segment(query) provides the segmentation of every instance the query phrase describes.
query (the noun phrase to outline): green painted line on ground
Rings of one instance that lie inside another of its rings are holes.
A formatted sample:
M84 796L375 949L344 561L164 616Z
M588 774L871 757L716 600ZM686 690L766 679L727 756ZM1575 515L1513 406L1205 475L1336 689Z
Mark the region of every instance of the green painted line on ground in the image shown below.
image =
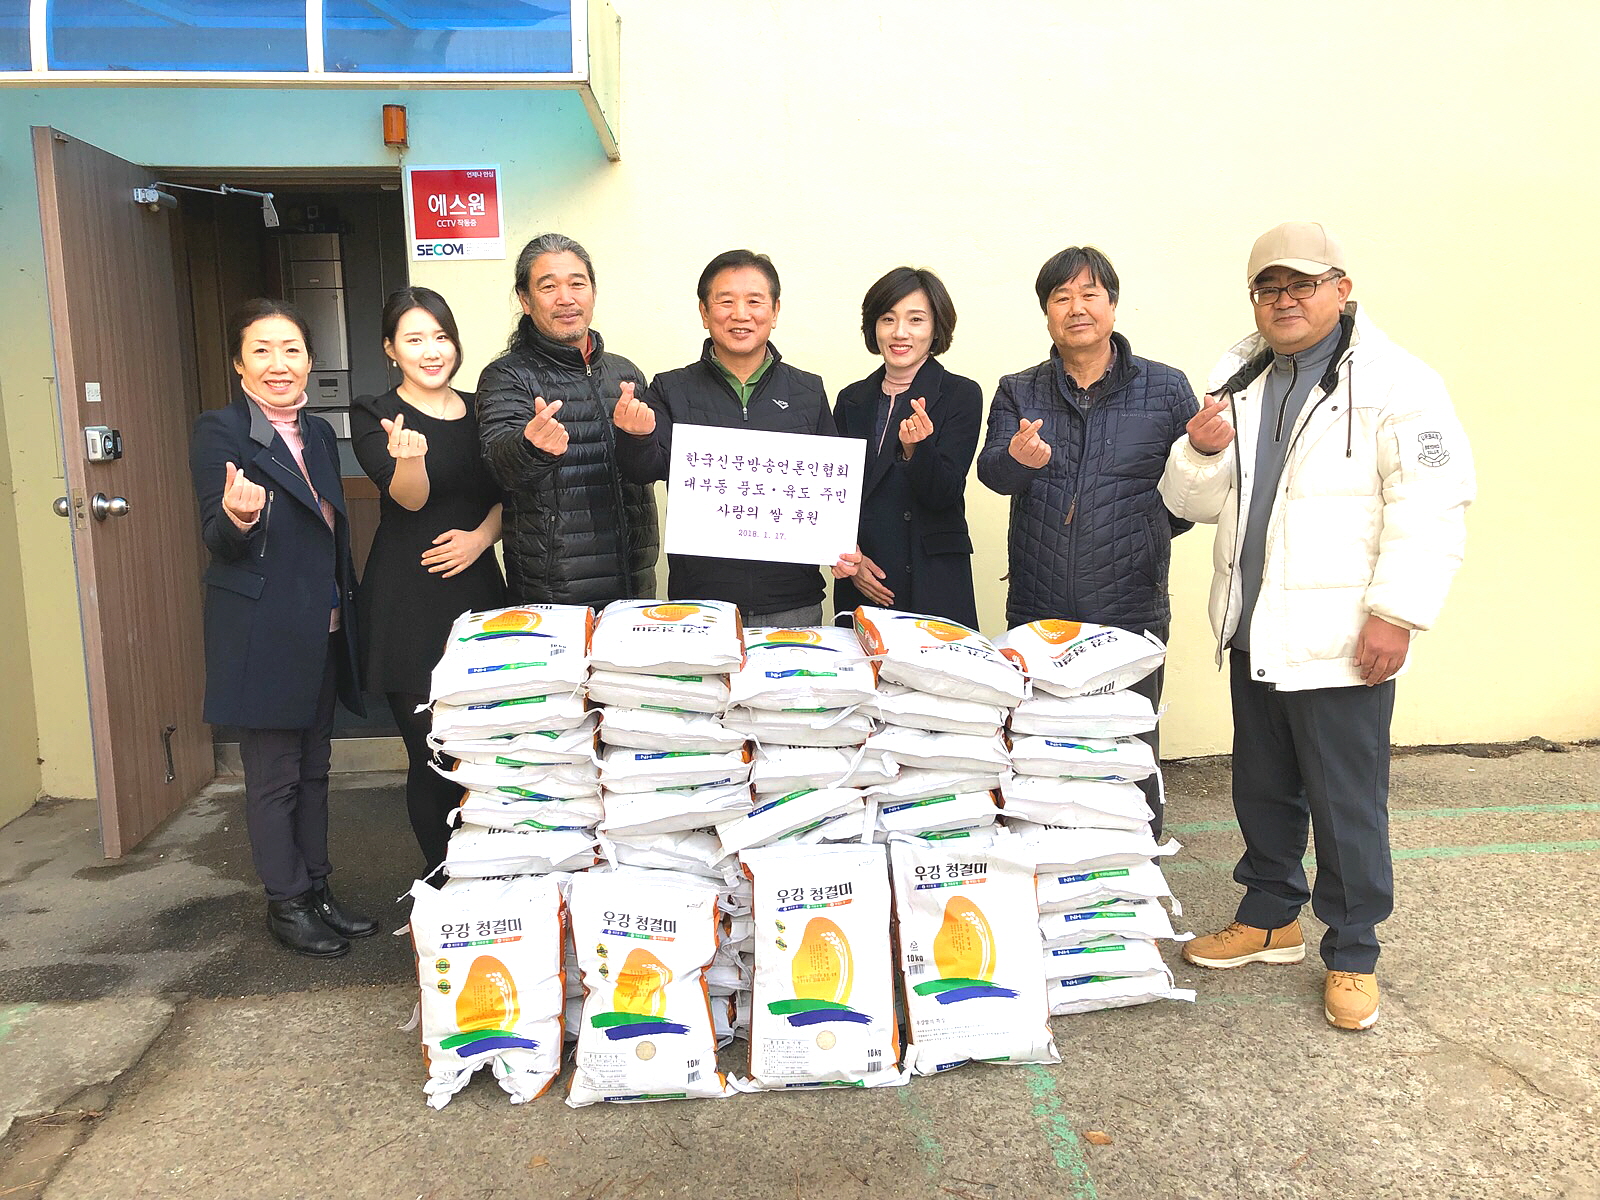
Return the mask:
M1391 820L1452 819L1498 814L1547 814L1581 812L1600 812L1600 802L1572 802L1570 803L1390 810ZM1234 831L1238 827L1236 821L1214 821L1165 825L1165 832L1177 835Z
M931 1117L927 1110L911 1093L908 1087L898 1087L895 1091L912 1124L912 1133L926 1173L930 1180L937 1180L941 1175L945 1159L945 1149L937 1134Z
M27 1016L40 1007L38 1003L22 1003L0 1007L0 1043L4 1042L23 1022Z
M1395 861L1435 858L1463 858L1483 856L1564 853L1579 853L1600 851L1600 839L1570 842L1536 842L1406 848L1391 851ZM1236 864L1234 859L1180 859L1162 862L1163 872L1202 871L1232 869ZM1301 860L1307 867L1315 865L1314 855L1308 854Z
M1080 1140L1062 1110L1062 1103L1051 1072L1041 1065L1029 1065L1022 1070L1029 1092L1034 1101L1032 1113L1039 1125L1050 1148L1057 1168L1068 1176L1063 1195L1073 1200L1098 1200L1098 1193L1089 1172Z

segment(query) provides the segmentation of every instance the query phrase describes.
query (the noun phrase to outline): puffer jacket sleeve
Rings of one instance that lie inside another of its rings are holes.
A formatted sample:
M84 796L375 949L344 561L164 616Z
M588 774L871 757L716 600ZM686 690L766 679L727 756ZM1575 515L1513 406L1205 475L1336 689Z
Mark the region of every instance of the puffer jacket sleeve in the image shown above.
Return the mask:
M1171 447L1158 490L1170 513L1184 520L1207 523L1217 523L1232 488L1237 439L1215 455L1206 455L1194 449L1186 432Z
M1186 437L1186 424L1198 411L1198 403L1193 391L1186 378L1180 378L1175 402L1171 410L1171 435L1174 443ZM1194 522L1175 513L1169 508L1167 514L1171 534L1175 537L1193 528Z
M1382 482L1383 511L1376 563L1365 597L1369 611L1400 626L1426 630L1434 624L1464 553L1466 508L1476 496L1475 470L1469 441L1455 414L1442 378L1419 362L1401 386L1406 389L1380 423L1377 460Z
M647 484L668 478L672 435L672 420L664 388L659 375L644 392L642 398L655 414L655 429L648 435L635 435L618 431L616 450L618 468L624 479L635 484Z
M1009 444L1019 425L1019 410L1011 389L1013 376L1000 379L990 410L985 443L978 457L978 477L985 486L1002 495L1015 495L1027 490L1031 483L1044 469L1025 467L1010 455Z
M977 446L982 410L982 395L976 384L965 381L953 389L931 437L916 447L908 464L908 475L912 489L919 503L930 510L943 511L959 506L963 500L966 480Z
M534 399L523 380L500 359L486 366L480 377L477 389L477 407L482 455L489 472L503 491L509 492L534 488L554 471L559 461L558 457L533 447L523 436L524 429L534 415Z
M196 423L192 437L190 461L192 478L201 520L203 543L220 561L233 562L244 557L255 534L261 528L260 519L247 531L239 528L223 509L221 503L226 481L226 464L231 461L240 470L244 469L244 455L226 425L227 409L202 414Z

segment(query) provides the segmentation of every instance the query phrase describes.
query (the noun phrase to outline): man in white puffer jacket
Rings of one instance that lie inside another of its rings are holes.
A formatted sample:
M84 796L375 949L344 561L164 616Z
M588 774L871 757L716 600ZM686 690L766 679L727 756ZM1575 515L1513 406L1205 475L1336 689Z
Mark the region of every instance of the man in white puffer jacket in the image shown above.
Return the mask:
M1159 491L1177 517L1217 524L1210 606L1219 667L1228 652L1234 721L1233 800L1246 847L1233 876L1247 889L1232 925L1185 946L1188 961L1214 968L1302 961L1305 950L1297 916L1307 900L1328 929L1320 948L1326 967L1324 1014L1335 1027L1365 1030L1378 1018L1376 927L1393 909L1387 802L1394 676L1404 670L1412 635L1433 625L1464 551L1464 511L1476 492L1470 447L1438 374L1388 339L1349 298L1352 285L1340 243L1318 223L1290 222L1265 233L1252 248L1247 275L1258 333L1229 351L1209 381L1205 403L1170 452ZM1302 864L1309 824L1316 831L1317 881L1309 891Z

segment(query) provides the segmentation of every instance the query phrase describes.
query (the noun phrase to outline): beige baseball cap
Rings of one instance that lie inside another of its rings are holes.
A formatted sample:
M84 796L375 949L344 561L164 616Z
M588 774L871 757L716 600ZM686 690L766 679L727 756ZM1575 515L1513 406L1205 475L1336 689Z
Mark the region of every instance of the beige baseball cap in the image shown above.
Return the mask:
M1253 283L1261 272L1272 266L1283 266L1306 274L1319 275L1331 269L1345 271L1345 259L1342 244L1325 226L1316 222L1285 222L1264 233L1255 242L1249 257L1247 283Z

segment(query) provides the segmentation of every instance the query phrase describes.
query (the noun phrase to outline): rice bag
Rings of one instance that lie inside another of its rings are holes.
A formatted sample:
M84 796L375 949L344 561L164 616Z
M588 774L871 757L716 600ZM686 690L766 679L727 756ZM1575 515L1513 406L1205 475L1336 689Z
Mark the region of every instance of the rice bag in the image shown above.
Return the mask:
M521 734L533 729L552 731L571 730L582 726L589 717L589 709L580 689L574 692L492 700L464 705L436 703L432 707L432 735L443 743L489 738L499 734Z
M731 707L723 717L724 725L764 744L824 747L858 746L865 742L876 726L871 716L863 709L840 708L813 712L763 710Z
M1148 632L1136 633L1114 627L1049 618L1013 628L994 641L1000 652L1024 670L1034 687L1065 697L1125 689L1149 675L1163 662L1166 651L1164 644Z
M960 771L973 774L1005 771L1012 763L1004 743L997 734L983 735L929 731L901 726L886 726L870 736L866 743L868 750L887 754L904 767Z
M1092 974L1101 976L1136 975L1168 969L1154 940L1102 936L1085 942L1063 945L1047 946L1045 952L1045 979L1052 980Z
M1147 832L1154 815L1139 786L1132 783L1074 778L1058 778L1016 774L1002 782L1001 791L1006 815L1054 826L1122 829Z
M720 714L728 705L728 683L726 674L690 673L664 675L597 669L591 676L587 686L589 697L611 708L631 708L677 714Z
M887 832L916 833L981 828L993 825L997 814L992 791L971 791L878 805L876 815L877 827Z
M1148 698L1135 691L1120 691L1065 697L1037 689L1011 712L1009 725L1013 734L1035 734L1065 737L1112 738L1141 734L1157 728L1159 715Z
M643 600L618 600L603 608L591 638L591 662L595 668L663 675L701 674L727 674L740 666L744 659L742 625L737 606L723 601L662 602Z
M587 678L589 637L594 624L592 610L582 605L525 605L485 612L464 614L452 624L441 656L431 675L430 699L460 705L490 700L557 693L572 693Z
M539 831L592 829L603 818L603 808L599 795L578 799L530 800L495 794L469 791L464 796L460 805L449 814L449 822L485 828L510 829L524 828Z
M485 828L464 825L455 830L447 842L444 870L451 879L546 874L553 871L580 870L594 865L596 840L590 832L573 830L541 830Z
M930 1074L976 1059L1016 1064L1058 1062L1060 1058L1049 1029L1031 858L1021 841L1001 831L967 838L935 841L896 835L890 844L909 1031L908 1065L917 1074Z
M727 854L714 834L701 831L647 834L643 833L609 834L602 830L599 835L601 850L607 860L614 864L681 871L717 880L726 885L742 878L736 857Z
M1101 901L1080 909L1058 911L1040 915L1039 926L1047 947L1077 945L1111 935L1127 939L1173 939L1177 937L1166 911L1156 900L1137 900L1118 899Z
M1068 1015L1112 1008L1132 1006L1163 999L1194 1002L1196 995L1192 989L1177 989L1169 969L1164 968L1137 975L1086 975L1050 981L1048 988L1051 1015Z
M754 709L777 710L818 710L850 707L873 699L876 691L876 671L851 633L832 625L794 629L754 628L745 631L746 662L730 676L731 703Z
M742 749L745 741L744 735L727 729L715 716L698 713L679 713L629 707L610 707L605 710L601 737L607 747L623 747L642 750L677 750L726 751Z
M596 761L595 739L600 719L599 711L590 711L578 726L562 730L524 730L479 738L447 740L432 732L428 738L429 747L465 762L521 766L571 764Z
M863 648L879 661L879 678L938 695L1012 707L1023 698L1025 691L1022 673L978 632L944 619L861 605L854 612L855 630Z
M611 837L684 832L701 829L748 812L753 804L751 790L744 781L647 792L607 792L604 803L605 818L601 828Z
M994 790L1002 785L1002 774L1001 770L974 771L903 767L894 780L881 784L869 785L864 789L869 800L884 804L954 793Z
M1018 773L1052 777L1067 777L1129 782L1136 782L1151 776L1157 769L1153 753L1148 743L1133 737L1103 739L1027 735L1013 738L1010 751L1011 763Z
M1007 819L1010 829L1024 840L1038 865L1039 872L1059 867L1089 870L1119 866L1130 866L1178 853L1182 845L1173 839L1158 846L1148 831L1111 830L1092 828L1066 828Z
M567 1103L574 1108L597 1102L724 1097L732 1092L716 1065L715 1035L704 975L716 953L718 924L716 885L688 874L623 867L585 873L573 879L570 897L571 926L583 976L585 998Z
M488 792L506 786L549 795L598 794L600 783L599 768L592 762L568 763L526 766L522 765L472 763L463 760L448 768L430 764L437 773L463 790Z
M882 845L810 847L775 846L747 850L741 858L754 883L755 970L750 1043L750 1086L755 1090L817 1086L878 1086L904 1084L910 1076L900 1068L890 929L891 903L887 856Z
M820 787L843 786L864 788L876 784L889 782L897 777L897 766L890 757L864 749L794 746L773 745L762 747L755 756L750 780L758 794L786 793L802 787Z
M880 687L869 709L880 719L888 724L932 731L960 733L993 737L1005 723L1010 710L1002 705L933 694L901 685L889 683Z
M747 750L715 751L669 750L652 751L615 748L603 752L600 766L601 780L607 792L647 792L661 789L745 783L749 780L751 756Z
M807 788L770 799L765 799L743 816L717 824L716 830L725 853L740 853L752 847L768 844L795 833L811 829L831 818L860 810L863 804L862 794L857 788Z
M1123 899L1169 899L1174 913L1181 914L1182 910L1172 894L1159 866L1152 860L1129 865L1085 870L1075 868L1040 870L1036 876L1040 912L1055 912L1070 909L1081 909L1104 900Z
M560 1070L562 1045L564 905L554 880L531 877L506 880L478 880L437 889L418 881L411 890L413 905L409 923L420 991L421 1042L428 1075L424 1088L430 1108L442 1109L480 1067L487 1065L514 1103L525 1103L546 1091Z

